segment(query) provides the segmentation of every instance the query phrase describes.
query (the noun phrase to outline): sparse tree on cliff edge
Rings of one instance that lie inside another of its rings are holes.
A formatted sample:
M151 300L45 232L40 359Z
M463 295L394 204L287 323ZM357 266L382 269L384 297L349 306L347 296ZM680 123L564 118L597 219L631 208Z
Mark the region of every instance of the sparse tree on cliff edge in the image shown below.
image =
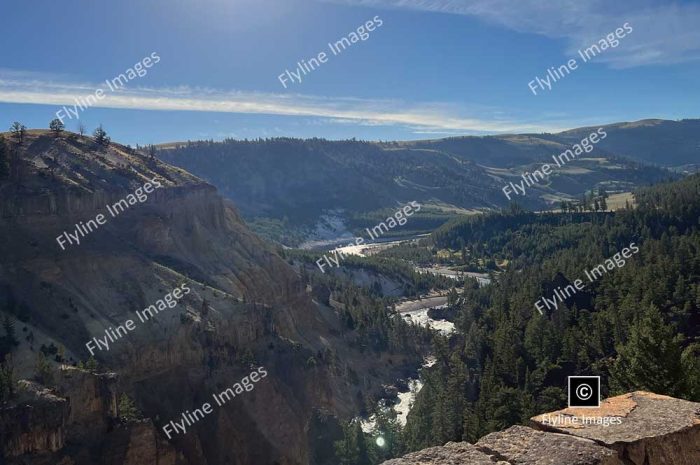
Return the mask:
M10 130L15 138L16 144L21 145L24 141L25 136L26 138L26 126L18 122L14 122L10 128Z
M51 121L49 127L56 137L60 136L61 132L65 129L65 125L64 124L60 119L56 118L52 120Z
M94 356L91 356L85 364L85 369L92 372L96 372L98 367L98 364Z
M81 122L80 122L77 129L79 134L81 137L84 136L84 135L86 131L85 125Z
M107 146L110 144L111 140L107 135L106 131L103 128L101 124L93 133L94 139L97 144L101 146Z
M49 387L53 384L54 376L53 368L50 362L46 356L43 352L39 351L37 357L35 368L35 377L37 381L45 386Z

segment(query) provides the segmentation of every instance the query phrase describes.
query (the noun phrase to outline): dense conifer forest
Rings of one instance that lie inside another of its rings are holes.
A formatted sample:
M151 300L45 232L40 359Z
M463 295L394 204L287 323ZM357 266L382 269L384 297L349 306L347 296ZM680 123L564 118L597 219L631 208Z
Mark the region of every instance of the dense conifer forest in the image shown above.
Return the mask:
M447 224L433 234L426 248L433 251L451 249L467 260L490 259L501 265L493 284L481 287L470 281L458 292L459 298L453 303L457 333L448 338L437 335L433 337L433 354L437 360L431 368L422 370L423 386L408 417L407 426L401 430L385 411L374 434L390 435L393 442L390 448L377 449L371 436L359 434L357 424L348 425L344 440L337 444L342 463L378 463L389 454L398 454L452 441L475 441L486 433L527 421L533 415L566 407L567 375L601 375L603 397L635 390L646 390L696 401L700 400L700 179L697 175L639 190L635 193L636 205L614 213L590 212L533 214L515 207L501 213L464 218ZM539 313L533 305L538 298L579 278L584 280L585 288L558 305L558 309ZM584 272L603 262L634 242L641 250L593 282L586 281Z

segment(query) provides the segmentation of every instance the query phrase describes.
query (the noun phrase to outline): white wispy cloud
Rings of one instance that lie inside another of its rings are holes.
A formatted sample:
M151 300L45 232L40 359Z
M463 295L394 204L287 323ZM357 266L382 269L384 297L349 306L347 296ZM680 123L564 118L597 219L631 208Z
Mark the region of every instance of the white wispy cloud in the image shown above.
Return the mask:
M617 48L608 50L595 59L615 67L629 67L654 64L671 64L700 59L700 4L683 3L665 0L619 0L615 2L599 0L365 0L319 0L323 2L393 9L407 9L472 16L519 32L530 33L566 40L568 54L572 55L579 49L591 45L626 22L635 29Z
M421 130L437 130L485 133L516 132L551 132L566 128L558 124L540 123L523 123L506 119L498 112L493 112L492 117L484 117L482 110L479 117L465 116L464 110L454 105L438 103L430 104L410 104L402 101L392 100L324 97L296 94L280 94L218 90L186 87L168 88L126 88L111 92L105 83L97 84L42 80L40 76L33 74L22 78L22 73L17 71L9 73L0 70L0 102L26 104L55 105L58 111L63 105L72 108L78 98L84 99L100 88L104 90L104 98L97 100L93 107L125 109L233 113L244 114L258 114L322 118L338 123L350 123L368 125L394 125Z

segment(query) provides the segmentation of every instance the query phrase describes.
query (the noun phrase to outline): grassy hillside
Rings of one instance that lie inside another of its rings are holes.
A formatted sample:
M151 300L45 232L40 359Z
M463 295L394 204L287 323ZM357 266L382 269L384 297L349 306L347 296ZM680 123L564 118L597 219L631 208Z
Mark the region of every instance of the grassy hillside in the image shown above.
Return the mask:
M470 160L486 166L507 167L524 164L560 153L572 144L576 143L601 126L608 135L596 144L597 153L607 156L616 155L647 164L669 167L697 164L700 159L700 119L691 119L678 121L655 119L648 119L634 122L628 122L577 128L554 134L531 134L476 137L457 137L435 140L428 140L405 143L404 146L444 151L465 160Z
M634 122L620 123L603 126L609 136L604 140L600 142L600 148L615 154L632 158L639 161L669 167L693 164L697 166L700 161L700 120L694 119L676 121L653 119ZM558 139L567 142L573 142L583 137L591 128L578 128L558 134Z

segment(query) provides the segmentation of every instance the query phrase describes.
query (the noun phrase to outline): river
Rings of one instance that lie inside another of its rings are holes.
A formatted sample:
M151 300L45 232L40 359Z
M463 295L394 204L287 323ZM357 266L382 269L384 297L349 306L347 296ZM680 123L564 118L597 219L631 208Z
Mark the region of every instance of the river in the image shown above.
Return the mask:
M443 308L447 306L447 296L431 296L418 299L401 302L396 305L396 310L406 321L423 326L427 324L430 328L438 331L443 334L448 335L455 331L455 327L454 323L444 320L436 320L429 317L428 313L431 308Z
M455 325L451 321L431 319L428 314L430 308L443 308L447 306L448 297L439 293L435 293L418 299L402 301L396 304L395 308L400 317L412 323L428 327L439 332L444 335L449 335L455 332ZM324 248L327 250L334 246L337 246L330 251L345 255L354 255L362 257L370 256L395 245L417 240L428 235L424 235L407 239L379 241L360 245L339 245L352 243L352 238L339 240L321 241L306 244L308 248L320 249ZM406 423L408 414L418 393L424 385L420 379L408 379L407 383L410 389L406 392L400 392L397 396L397 403L391 406L396 413L398 423L403 427ZM429 267L413 266L418 273L430 273L458 280L468 277L475 278L481 287L491 283L491 276L486 273L468 272L453 270L445 266L435 265ZM362 429L367 433L371 433L374 426L374 420L371 416L369 419L360 419ZM428 356L424 361L423 367L429 367L436 362L433 356Z
M397 396L398 402L391 407L397 414L397 421L403 428L406 424L408 415L417 395L423 387L423 382L419 379L408 379L409 390L405 392L399 392ZM367 419L360 419L362 430L366 433L371 433L375 423L374 417ZM434 365L436 361L434 356L429 356L424 359L423 368L428 368Z
M430 267L420 267L416 266L415 269L420 273L429 273L444 276L452 279L459 280L469 277L477 279L480 286L483 286L491 283L491 276L487 273L483 273L459 271L440 265L434 265Z

